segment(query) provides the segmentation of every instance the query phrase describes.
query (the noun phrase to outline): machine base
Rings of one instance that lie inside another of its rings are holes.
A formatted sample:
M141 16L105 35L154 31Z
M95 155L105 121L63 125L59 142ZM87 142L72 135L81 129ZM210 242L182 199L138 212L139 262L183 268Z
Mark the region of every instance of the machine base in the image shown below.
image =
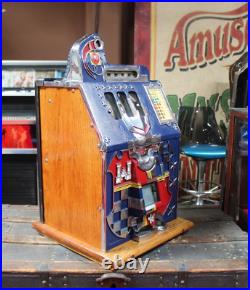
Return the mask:
M180 218L176 218L176 219L168 223L166 229L162 231L153 231L138 242L131 240L108 251L103 251L99 249L95 248L90 245L73 238L65 233L59 231L54 228L42 223L38 222L33 223L33 227L37 230L42 234L57 241L60 244L70 249L75 252L99 263L101 263L104 258L108 259L114 263L117 256L119 256L126 263L129 259L137 257L156 247L177 236L183 233L192 227L193 227L193 222Z

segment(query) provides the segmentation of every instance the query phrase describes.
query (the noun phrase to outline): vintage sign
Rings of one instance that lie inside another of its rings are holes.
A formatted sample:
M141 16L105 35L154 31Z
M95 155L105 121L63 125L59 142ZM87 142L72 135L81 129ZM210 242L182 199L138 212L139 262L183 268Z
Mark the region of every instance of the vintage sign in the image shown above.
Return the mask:
M225 133L228 126L228 117L230 100L229 79L229 66L233 64L240 56L248 50L248 4L245 2L214 2L168 3L159 2L151 4L150 63L151 79L159 79L163 85L169 102L174 112L178 115L180 104L193 107L198 103L204 106L209 105L213 107L216 112L215 116L220 127ZM196 164L192 159L181 156L182 171L181 172L180 180L195 179L196 173ZM217 160L208 163L206 173L205 180L219 182L221 169L223 166L223 160Z
M151 77L155 79L160 79L164 86L168 96L169 101L174 111L177 113L180 99L187 105L193 106L198 102L202 102L205 106L208 100L217 111L217 119L227 125L227 119L229 99L230 95L229 88L229 66L237 60L248 48L248 10L247 3L235 2L230 2L224 3L220 2L192 3L165 3L159 2L151 4L151 59L150 63L151 71Z
M238 55L245 51L247 44L248 27L247 10L247 5L244 5L230 12L192 12L185 15L180 19L174 29L171 39L167 58L164 63L167 72L174 70L176 62L177 62L177 69L184 71L191 69L204 68L207 64L211 65L232 55ZM212 30L209 25L206 30L200 29L199 24L206 20L208 24L211 20L216 23L216 27ZM190 32L196 26L196 31ZM177 57L178 61L174 62Z

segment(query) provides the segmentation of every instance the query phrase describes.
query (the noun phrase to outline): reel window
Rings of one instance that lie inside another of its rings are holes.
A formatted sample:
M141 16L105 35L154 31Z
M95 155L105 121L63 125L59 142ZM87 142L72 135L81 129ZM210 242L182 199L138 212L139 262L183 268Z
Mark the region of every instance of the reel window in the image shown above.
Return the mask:
M129 93L129 94L133 103L135 106L135 107L139 112L141 116L145 116L145 114L140 102L138 97L136 93L137 92L132 91L130 92Z
M152 209L157 201L159 201L158 194L157 196L157 191L155 183L150 183L152 184L148 184L142 187L142 191L144 203L146 211Z
M125 111L128 116L129 117L133 117L134 115L128 101L126 94L123 92L118 92L117 94L119 98L123 108L124 108Z
M105 98L106 100L109 105L109 109L111 114L112 114L113 118L116 119L116 120L121 119L121 115L119 110L115 99L113 94L110 92L106 92L105 94L104 92Z

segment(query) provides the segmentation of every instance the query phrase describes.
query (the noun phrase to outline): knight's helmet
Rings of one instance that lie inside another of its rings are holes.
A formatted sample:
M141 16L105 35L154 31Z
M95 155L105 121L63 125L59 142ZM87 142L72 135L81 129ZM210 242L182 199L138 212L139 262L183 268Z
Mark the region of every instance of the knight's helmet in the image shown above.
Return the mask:
M92 34L88 36L84 36L73 44L68 57L68 62L65 74L64 81L92 81L94 80L99 81L103 81L104 64L107 64L106 59L104 48L104 43L97 34Z

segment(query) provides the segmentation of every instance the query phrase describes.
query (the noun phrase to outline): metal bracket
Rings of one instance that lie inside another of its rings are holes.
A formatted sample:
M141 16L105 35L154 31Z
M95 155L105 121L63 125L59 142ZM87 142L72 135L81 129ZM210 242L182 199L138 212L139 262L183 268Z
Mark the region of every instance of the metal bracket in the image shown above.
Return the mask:
M104 274L99 278L96 279L97 284L102 287L105 288L122 288L126 287L128 283L131 279L127 277L123 274L119 273L108 273Z

